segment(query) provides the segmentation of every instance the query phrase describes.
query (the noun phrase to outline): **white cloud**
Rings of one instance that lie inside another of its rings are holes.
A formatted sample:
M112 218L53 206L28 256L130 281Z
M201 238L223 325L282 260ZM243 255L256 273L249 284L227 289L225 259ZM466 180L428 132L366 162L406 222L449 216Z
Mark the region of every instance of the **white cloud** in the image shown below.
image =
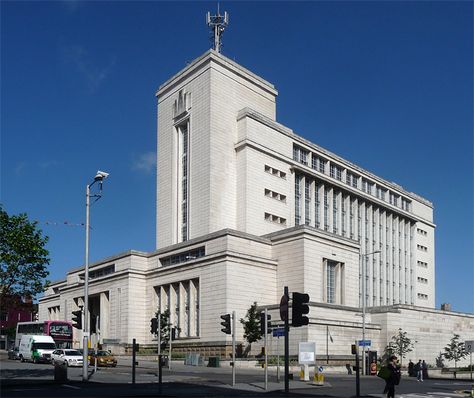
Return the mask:
M85 81L86 85L90 92L95 92L108 76L115 65L115 57L112 57L107 66L100 66L96 65L86 49L80 45L71 45L63 47L62 51L65 62L72 64L80 75Z
M141 171L146 173L150 173L154 171L156 167L156 153L151 151L147 152L135 157L134 161L133 159L132 169L135 170Z

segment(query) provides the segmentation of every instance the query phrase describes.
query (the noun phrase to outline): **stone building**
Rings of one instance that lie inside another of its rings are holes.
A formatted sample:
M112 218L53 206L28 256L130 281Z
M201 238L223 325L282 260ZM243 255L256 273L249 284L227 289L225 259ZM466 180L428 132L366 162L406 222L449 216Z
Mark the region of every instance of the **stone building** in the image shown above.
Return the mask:
M229 353L231 338L220 331L220 315L235 311L239 320L253 302L269 308L273 321L279 321L278 306L284 288L310 294L310 326L293 329L290 334L291 351L295 354L298 341L316 341L318 354L333 360L347 358L352 343L362 337L361 307L365 301L367 338L372 340L372 348L380 353L400 327L416 342L413 357L421 357L431 364L455 332L467 339L473 339L474 315L435 310L435 274L433 206L431 202L348 161L307 140L276 121L276 89L272 84L214 50L209 50L163 84L158 90L157 221L156 251L149 253L131 251L109 257L90 266L89 314L100 315L100 336L93 336L114 349L130 344L134 337L141 345L154 343L150 330L150 320L158 309L170 309L172 323L180 329L174 346L181 350L200 351L208 355ZM39 311L41 321L56 316L66 320L83 303L83 268L69 271L66 279L52 284L40 302ZM243 331L238 321L237 340L243 343ZM78 331L75 341L80 344L83 335Z

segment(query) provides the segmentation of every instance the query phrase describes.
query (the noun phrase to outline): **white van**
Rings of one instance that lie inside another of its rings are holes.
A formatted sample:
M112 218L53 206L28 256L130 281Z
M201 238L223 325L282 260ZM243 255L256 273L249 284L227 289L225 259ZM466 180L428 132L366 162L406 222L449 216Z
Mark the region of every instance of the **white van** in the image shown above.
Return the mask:
M19 348L19 357L22 362L27 361L33 361L34 363L43 362L50 362L52 353L56 348L53 338L49 336L39 335L22 335Z

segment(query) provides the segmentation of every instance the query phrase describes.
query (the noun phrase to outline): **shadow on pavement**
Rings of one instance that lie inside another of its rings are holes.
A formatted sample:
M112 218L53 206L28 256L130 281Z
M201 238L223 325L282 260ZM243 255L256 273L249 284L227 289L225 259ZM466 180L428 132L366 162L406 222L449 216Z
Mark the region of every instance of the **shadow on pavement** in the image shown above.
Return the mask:
M31 380L24 380L25 384L18 384L18 380L13 384L4 384L4 379L2 379L2 397L7 398L21 397L25 398L30 396L54 398L59 397L99 397L103 398L108 397L217 397L308 397L335 398L336 396L327 394L322 391L313 390L310 393L302 391L291 391L286 395L284 391L258 392L225 387L191 383L163 383L161 395L159 392L159 387L157 383L137 384L96 383L92 382L85 383L81 382L68 382L64 384L56 384L52 381L36 382L32 383Z
M26 379L42 377L48 377L53 378L54 374L54 368L50 369L1 369L0 374L2 381L2 385L5 379Z

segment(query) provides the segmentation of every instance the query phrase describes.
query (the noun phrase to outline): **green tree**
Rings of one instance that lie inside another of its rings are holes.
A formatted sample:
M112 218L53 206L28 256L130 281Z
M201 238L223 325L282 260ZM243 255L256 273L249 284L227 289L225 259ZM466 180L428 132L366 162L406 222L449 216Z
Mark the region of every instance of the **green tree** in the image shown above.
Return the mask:
M385 352L384 356L389 357L392 355L396 355L400 360L400 365L402 365L402 361L406 356L409 352L413 351L413 344L411 340L407 335L407 332L404 332L400 327L397 334L392 337L387 347L385 347Z
M457 367L457 362L467 356L467 353L464 342L460 340L460 335L454 334L449 343L444 349L443 356L449 361L454 361L455 365L455 370Z
M25 213L9 216L0 204L0 302L3 308L14 305L15 301L18 302L18 297L33 297L44 291L49 282L45 279L48 275L49 253L45 248L48 238L42 234L41 230L37 229L37 223L29 221Z
M260 312L257 309L257 302L254 302L251 306L247 311L245 318L241 318L240 321L244 328L244 333L243 338L248 342L248 346L245 351L245 353L250 352L251 346L252 343L257 341L262 338L260 327L260 320L259 316Z

